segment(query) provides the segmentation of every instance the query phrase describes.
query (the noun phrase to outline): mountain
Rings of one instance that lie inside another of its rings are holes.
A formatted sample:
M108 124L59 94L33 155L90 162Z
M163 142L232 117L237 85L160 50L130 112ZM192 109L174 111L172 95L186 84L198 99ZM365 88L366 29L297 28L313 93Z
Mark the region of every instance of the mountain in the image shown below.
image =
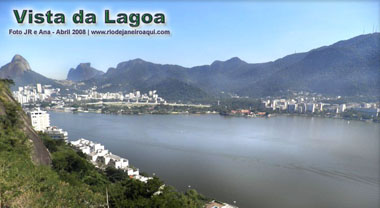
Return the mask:
M139 59L135 59L119 63L116 67L112 67L105 73L95 69L88 63L79 64L76 68L69 71L67 78L68 80L84 82L75 86L76 90L97 86L99 91L118 91L129 92L135 90L146 91L156 89L159 94L165 94L165 98L173 101L182 100L187 97L189 101L196 97L218 96L229 93L245 96L258 97L284 94L288 91L306 91L332 95L359 96L378 96L380 92L380 52L379 48L380 32L363 35L311 50L307 52L292 54L271 62L250 64L236 57L223 61L214 61L212 64L188 68L177 65L157 64ZM45 77L31 70L28 62L21 55L15 55L11 62L0 68L0 78L6 78L13 79L17 86L40 83L52 85L56 87L62 87L63 83Z
M21 56L19 55L15 55L10 63L1 68L0 72L0 76L19 76L26 72L31 71L31 69L28 62Z
M195 85L194 85L186 80L186 68L176 65L166 65L156 64L139 59L132 60L120 63L114 68L109 68L105 74L86 81L85 80L86 87L97 86L99 91L104 92L112 92L118 91L129 92L135 90L139 90L143 92L156 89L161 96L171 101L185 101L192 100L196 98L204 98L208 96L206 92Z
M139 59L136 59L124 62L118 64L116 68L111 68L102 76L98 79L94 79L99 86L99 83L102 89L105 85L107 88L115 88L118 90L128 90L139 89L144 88L148 86L157 84L169 78L174 79L182 79L185 68L180 66L174 65L166 65L156 64ZM109 87L108 84L112 84Z
M283 94L290 90L295 91L307 91L332 95L362 96L361 95L375 96L380 94L380 52L379 47L380 33L373 33L355 37L350 39L338 42L329 46L325 46L302 53L292 54L271 62L251 64L235 57L225 61L214 61L212 64L187 68L178 65L156 64L139 59L119 63L116 68L110 68L105 74L86 81L87 86L96 86L103 91L124 91L139 90L158 86L163 87L168 79L172 81L165 86L167 92L170 87L173 91L182 87L197 89L200 93L204 92L210 95L218 95L222 92L257 97ZM173 79L177 85L174 86Z
M20 55L15 55L12 59L10 63L7 64L0 68L0 78L7 79L12 79L15 83L15 87L19 86L23 86L31 84L35 84L39 83L48 85L57 86L62 86L59 84L54 80L48 78L40 74L33 71L32 70L27 61Z
M166 100L183 102L184 101L198 101L209 98L211 96L204 91L199 88L181 81L174 79L169 78L157 84L153 85L150 86L142 90L145 92L154 89L158 91L160 96L166 99Z
M259 80L242 89L239 93L250 95L272 95L286 90L309 91L333 95L346 95L350 96L369 95L379 95L380 89L380 51L379 49L380 33L363 35L347 40L338 42L332 45L318 48L302 54L303 58L287 66L280 65L281 69L274 73L264 80Z
M90 79L95 77L100 76L104 74L105 73L92 67L90 63L81 63L74 69L75 68L71 68L67 76L67 80L76 81L82 81Z

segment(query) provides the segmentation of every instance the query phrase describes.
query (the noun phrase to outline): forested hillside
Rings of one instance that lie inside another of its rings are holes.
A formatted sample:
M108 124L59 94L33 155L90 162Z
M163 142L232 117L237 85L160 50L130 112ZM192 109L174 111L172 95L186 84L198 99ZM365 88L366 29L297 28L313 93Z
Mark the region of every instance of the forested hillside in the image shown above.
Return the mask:
M9 86L13 84L11 80L0 80L0 207L107 207L107 203L111 207L202 207L206 199L193 190L182 193L169 186L162 187L163 183L157 176L145 183L129 178L125 172L111 168L100 170L87 161L86 156L78 152L61 140L53 140L48 136L40 133L33 138L30 130L25 122L26 116L19 105L10 96ZM48 153L44 158L40 158L40 151ZM40 145L37 141L45 143ZM46 150L45 145L49 151Z

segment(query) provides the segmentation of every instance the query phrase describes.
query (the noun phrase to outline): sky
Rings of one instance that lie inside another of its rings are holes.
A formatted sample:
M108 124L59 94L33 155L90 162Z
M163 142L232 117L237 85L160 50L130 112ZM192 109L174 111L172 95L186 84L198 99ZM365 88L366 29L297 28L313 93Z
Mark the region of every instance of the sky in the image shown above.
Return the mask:
M209 64L216 60L226 60L236 56L249 63L260 63L274 60L296 52L304 52L363 34L380 31L380 5L379 1L313 1L309 2L295 1L192 1L132 1L128 2L114 1L78 1L54 2L46 1L0 1L0 66L7 65L15 54L19 54L26 58L33 70L50 78L59 79L65 79L70 68L74 68L80 63L90 62L94 68L105 71L110 67L114 67L120 62L138 58L155 63L166 64L176 64L187 67ZM85 29L132 29L125 25L112 26L104 25L103 16L105 9L109 9L113 16L120 12L126 13L135 12L164 12L166 19L166 25L157 26L151 25L140 27L140 29L162 29L172 31L170 36L135 36L131 37L103 36L80 37L70 36L61 37L51 36L22 37L9 35L9 29L49 29L53 30L70 28ZM67 25L40 25L18 24L15 19L12 9L31 9L35 12L63 12L66 17ZM72 14L80 9L97 14L98 24L94 25L72 25L71 20Z

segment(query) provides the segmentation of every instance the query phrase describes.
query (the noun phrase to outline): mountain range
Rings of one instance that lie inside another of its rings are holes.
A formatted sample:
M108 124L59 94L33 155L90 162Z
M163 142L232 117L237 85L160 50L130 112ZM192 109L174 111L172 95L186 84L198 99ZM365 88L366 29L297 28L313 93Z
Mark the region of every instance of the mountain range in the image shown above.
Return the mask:
M380 33L373 33L359 36L305 52L292 54L271 62L250 64L236 57L223 61L214 61L212 64L188 68L177 65L157 64L139 59L135 59L119 63L116 67L110 67L105 74L91 67L89 63L79 64L77 68L69 70L68 79L76 82L75 88L86 88L97 86L99 91L121 91L126 92L134 90L145 91L155 89L165 98L171 100L182 100L234 94L243 96L258 97L276 95L281 95L289 91L307 91L330 95L359 96L380 96ZM46 78L32 71L26 61L20 56L15 56L11 62L0 69L0 77L7 77L15 79L16 84L23 84L41 80L48 82L55 81Z

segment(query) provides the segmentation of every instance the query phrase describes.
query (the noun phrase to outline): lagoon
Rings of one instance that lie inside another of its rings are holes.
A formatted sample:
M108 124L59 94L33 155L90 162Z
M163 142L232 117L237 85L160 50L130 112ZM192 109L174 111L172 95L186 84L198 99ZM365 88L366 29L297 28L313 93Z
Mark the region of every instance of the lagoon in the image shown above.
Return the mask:
M112 153L128 159L131 164L150 175L154 173L167 183L182 191L192 187L204 195L232 204L235 200L237 206L245 208L256 207L307 208L354 208L358 207L375 208L379 207L379 150L380 124L324 118L311 118L288 116L281 116L270 118L253 118L225 117L217 115L110 115L90 113L76 113L50 112L51 123L69 132L69 140L76 140L81 137L104 144Z

